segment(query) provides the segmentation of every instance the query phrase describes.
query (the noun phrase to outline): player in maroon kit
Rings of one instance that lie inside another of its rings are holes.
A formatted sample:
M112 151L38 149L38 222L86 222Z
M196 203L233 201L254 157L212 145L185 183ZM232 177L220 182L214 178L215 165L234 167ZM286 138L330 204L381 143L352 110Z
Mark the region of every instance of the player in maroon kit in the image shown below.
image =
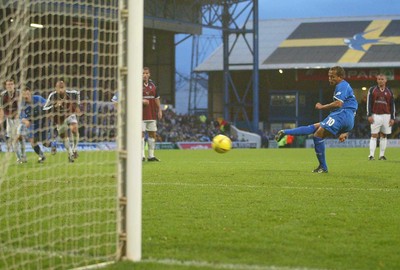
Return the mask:
M57 127L58 135L63 139L64 145L69 155L68 156L69 162L74 162L78 155L77 152L77 148L79 141L78 119L77 118L80 114L80 92L77 90L67 90L64 81L58 81L55 87L55 91L51 92L47 99L46 103L43 108L43 110L49 110L53 117L52 121ZM73 138L72 148L70 147L70 143L68 135L68 131L70 128Z
M146 130L148 133L148 154L147 161L161 161L154 156L156 138L157 124L157 120L162 119L162 111L160 107L160 96L158 95L157 88L154 83L150 79L150 69L147 67L143 67L143 112L142 135L142 152L143 162L145 159L144 141L144 137Z
M391 133L394 122L395 116L395 107L393 93L386 85L387 81L387 77L383 74L379 74L376 79L377 79L377 85L370 88L368 92L367 101L367 114L371 129L370 149L369 160L374 160L374 153L377 146L377 142L378 134L380 134L380 149L379 160L386 160L385 153L386 148L387 144L387 135Z
M19 97L19 92L15 88L15 83L13 79L7 79L4 83L5 90L0 93L0 124L3 124L3 121L6 121L6 136L9 140L8 144L11 145L13 150L17 154L17 163L26 163L25 145L25 141L19 138L17 133L20 122L18 109Z

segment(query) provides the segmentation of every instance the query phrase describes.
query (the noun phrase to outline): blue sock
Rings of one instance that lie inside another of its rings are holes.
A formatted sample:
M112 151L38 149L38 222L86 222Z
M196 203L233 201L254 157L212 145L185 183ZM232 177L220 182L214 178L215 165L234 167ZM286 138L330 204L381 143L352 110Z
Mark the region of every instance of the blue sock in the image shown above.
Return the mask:
M51 147L57 147L57 142L55 141L53 141L50 143Z
M41 150L39 145L35 145L33 148L36 154L40 156L42 155Z
M325 156L325 139L316 137L314 136L313 138L315 151L319 164L323 169L327 170L327 166Z
M314 133L316 129L313 124L311 125L305 126L301 126L296 128L290 129L285 129L284 132L287 135L307 135L312 134Z

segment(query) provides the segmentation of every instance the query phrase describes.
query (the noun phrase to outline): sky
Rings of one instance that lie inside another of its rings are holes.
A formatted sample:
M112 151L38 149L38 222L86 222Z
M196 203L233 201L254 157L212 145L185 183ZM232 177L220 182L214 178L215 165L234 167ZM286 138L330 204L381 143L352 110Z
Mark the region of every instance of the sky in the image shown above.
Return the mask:
M258 0L259 4L259 20L274 19L297 18L343 17L356 16L369 16L400 15L400 0ZM191 65L190 61L191 57L191 38L177 46L176 53L176 68L179 73L186 75L190 74ZM204 29L204 34L203 38L200 37L201 42L199 47L203 47L200 51L199 64L211 53L215 50L220 43L220 32ZM176 99L177 103L176 105L179 112L185 113L187 108L187 99L188 93L176 93L181 97ZM198 102L200 108L207 105L207 97L203 95L198 98ZM218 36L213 42L213 36Z
M400 15L400 1L396 0L259 0L259 19L299 18L331 17L349 16L360 16L383 15Z

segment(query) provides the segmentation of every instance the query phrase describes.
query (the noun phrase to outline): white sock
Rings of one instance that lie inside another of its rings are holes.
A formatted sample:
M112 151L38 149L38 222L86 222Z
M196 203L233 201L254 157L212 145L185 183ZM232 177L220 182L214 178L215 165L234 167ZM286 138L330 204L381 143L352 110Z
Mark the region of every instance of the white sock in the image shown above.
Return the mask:
M383 156L384 156L385 151L387 144L387 138L382 138L381 136L380 141L380 157Z
M371 136L370 143L370 155L368 155L373 157L374 155L375 150L377 145L377 138L372 138Z
M145 158L145 141L143 136L142 139L142 158Z
M66 150L69 154L70 156L74 153L72 153L72 148L70 146L70 142L69 137L64 137L66 138L63 138L64 145Z
M21 151L21 157L25 159L26 159L26 151L25 153L26 148L25 143L25 139L23 139L20 141Z
M79 132L75 133L73 133L73 152L76 152L77 151L77 147L79 142Z
M150 158L154 157L155 143L155 139L150 137L148 139L148 152L149 158Z
M12 143L12 149L16 154L17 158L20 159L22 158L21 154L21 150L19 146L19 141L16 141Z

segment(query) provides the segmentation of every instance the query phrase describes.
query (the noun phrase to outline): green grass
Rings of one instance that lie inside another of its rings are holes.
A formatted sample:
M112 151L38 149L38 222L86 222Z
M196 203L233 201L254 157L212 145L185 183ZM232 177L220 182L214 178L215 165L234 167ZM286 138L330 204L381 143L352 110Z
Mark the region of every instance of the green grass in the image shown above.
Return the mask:
M67 269L87 263L94 263L115 258L116 234L116 155L112 152L82 152L78 160L73 164L68 163L66 153L59 153L55 156L48 156L45 164L36 163L37 157L31 153L28 157L29 162L25 164L16 164L14 155L3 153L0 157L3 168L3 173L0 178L1 182L0 189L0 269Z
M142 263L120 262L104 269L127 269L151 270L164 269L231 269L260 270L272 269L279 270L302 269L400 269L400 180L400 148L388 148L386 154L388 161L367 161L368 149L327 149L328 174L311 174L317 163L313 149L261 149L233 150L225 154L219 154L206 150L161 150L156 153L162 162L144 162L143 167L143 222ZM102 167L97 164L83 165L77 162L71 166L79 166L79 171L71 182L76 185L73 194L63 194L59 199L64 203L56 203L60 207L89 192L93 192L93 198L112 197L115 178L114 155L109 154L102 157L108 159ZM92 203L89 197L85 202L68 208L73 209L77 207L86 213L64 218L65 223L71 218L79 222L90 215L99 215L94 220L103 220L114 217L109 213L115 205L113 200ZM99 236L94 242L107 242L112 238L109 232L114 229L112 223L106 221L103 227L96 223ZM83 233L73 226L66 234L74 236ZM88 207L106 208L105 213L87 211ZM93 175L97 176L85 180L77 175ZM109 247L100 252L102 256L110 254ZM38 218L46 218L46 210L39 213ZM49 160L54 167L63 161ZM94 157L97 153L84 153L89 159ZM29 166L27 170L35 170L39 165ZM80 242L76 240L73 244L78 250ZM48 250L58 250L56 245L48 247ZM43 222L41 226L47 229L52 227ZM0 229L0 240L4 237L4 230ZM82 193L78 187L88 186ZM104 235L99 234L102 229L108 233ZM0 217L5 213L1 208ZM8 173L13 173L14 165ZM51 188L59 187L59 182ZM55 212L63 210L59 207Z

